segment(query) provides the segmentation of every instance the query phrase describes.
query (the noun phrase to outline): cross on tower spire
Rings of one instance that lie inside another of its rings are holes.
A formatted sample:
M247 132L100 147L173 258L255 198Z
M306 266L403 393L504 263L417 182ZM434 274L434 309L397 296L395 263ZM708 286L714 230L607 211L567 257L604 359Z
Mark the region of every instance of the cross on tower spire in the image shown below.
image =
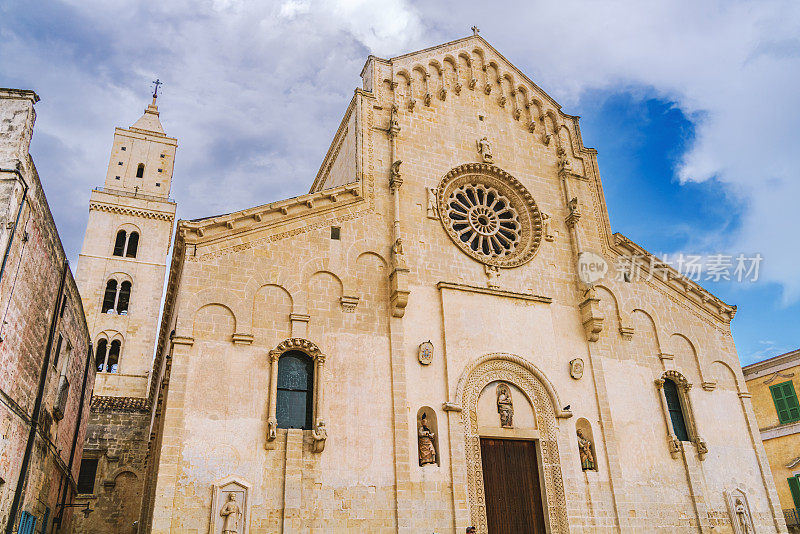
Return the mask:
M151 82L155 87L153 95L154 101L158 96L158 90L160 85L163 85L163 82L160 82L160 79L156 78L158 79L152 82Z

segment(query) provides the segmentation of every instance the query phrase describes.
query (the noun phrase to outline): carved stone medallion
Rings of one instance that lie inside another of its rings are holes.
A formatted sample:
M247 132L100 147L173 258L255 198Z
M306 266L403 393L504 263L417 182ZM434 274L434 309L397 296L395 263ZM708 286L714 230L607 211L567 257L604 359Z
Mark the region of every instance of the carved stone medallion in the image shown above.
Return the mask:
M583 377L584 367L584 361L580 358L575 358L569 362L570 376L574 379L578 380Z
M465 253L477 261L502 268L516 267L530 261L535 254L542 240L542 217L532 197L525 187L511 175L493 165L486 163L471 163L454 168L445 176L437 189L438 211L443 227L456 245Z
M431 364L433 356L433 351L434 347L430 340L419 344L418 359L421 365L427 365Z

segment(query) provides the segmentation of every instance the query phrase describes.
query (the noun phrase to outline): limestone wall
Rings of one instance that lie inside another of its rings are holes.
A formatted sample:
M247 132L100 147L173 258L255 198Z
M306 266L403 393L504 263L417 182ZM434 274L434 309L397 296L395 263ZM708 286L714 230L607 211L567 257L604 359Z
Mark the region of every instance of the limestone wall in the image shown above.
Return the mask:
M576 119L560 112L556 104L480 38L472 38L388 61L371 58L365 70L365 88L354 98L356 185L346 190L313 188L309 195L216 218L180 224L171 281L174 332L160 349L168 358L168 393L161 397L158 468L155 475L152 532L208 530L215 484L235 484L248 498L248 531L461 532L470 523L485 531L479 436L533 439L537 445L548 524L553 532L733 530L725 494L739 488L746 496L758 531L785 530L730 334L731 308L692 285L680 288L677 280L606 281L589 291L577 281L576 251L590 249L612 264L629 244L611 235L594 152L582 146ZM550 226L525 229L540 232L536 254L520 267L491 270L464 252L445 230L430 194L451 170L465 163L518 183L533 197L532 213L548 213ZM309 339L325 354L323 413L328 435L323 452L314 452L311 431L280 430L268 441L270 351L286 337ZM686 412L694 423L692 441L673 444L657 381L666 374L687 385ZM520 411L517 428L503 429L486 420L485 395L499 380L511 383ZM417 417L421 408L436 416L438 462L419 466L417 448ZM598 470L582 471L576 436L578 421L592 435ZM430 340L434 348L431 365L418 363L419 344ZM485 136L492 147L492 166L480 152L478 141ZM570 361L583 360L583 376L570 376ZM389 136L393 105L400 130ZM390 192L391 162L401 163ZM340 239L332 239L331 227L340 228Z

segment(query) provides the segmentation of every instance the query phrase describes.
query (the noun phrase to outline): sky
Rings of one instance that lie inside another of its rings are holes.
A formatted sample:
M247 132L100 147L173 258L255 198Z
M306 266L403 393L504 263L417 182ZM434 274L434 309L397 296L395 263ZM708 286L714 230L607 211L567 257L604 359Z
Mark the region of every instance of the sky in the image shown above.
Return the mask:
M800 229L794 199L800 198L800 180L795 155L800 144L800 3L793 1L643 1L638 0L501 2L389 0L173 0L158 2L128 2L117 0L0 0L0 86L33 89L40 95L32 152L66 249L74 264L84 235L90 189L104 182L114 127L131 125L143 113L154 78L165 82L158 102L165 131L179 140L172 195L178 202L178 218L188 219L229 212L307 192L353 92L367 54L390 57L467 36L476 24L484 38L560 103L566 113L581 116L583 143L596 149L612 227L661 257L761 257L756 281L701 280L701 284L723 300L739 307L731 327L743 365L800 347L800 274Z

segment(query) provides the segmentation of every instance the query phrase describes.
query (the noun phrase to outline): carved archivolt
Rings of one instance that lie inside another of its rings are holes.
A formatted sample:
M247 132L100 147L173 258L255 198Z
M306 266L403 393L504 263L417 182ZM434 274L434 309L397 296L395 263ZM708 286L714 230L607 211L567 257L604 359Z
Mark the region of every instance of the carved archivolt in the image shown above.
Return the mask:
M557 442L558 437L557 410L553 404L553 396L545 385L518 356L503 354L496 354L483 357L462 379L456 399L463 406L462 419L465 435L467 474L467 486L471 523L476 526L478 532L487 532L486 510L477 406L480 393L490 382L501 381L514 385L522 391L532 404L540 433L540 450L543 470L541 474L544 482L543 506L547 509L551 532L568 532L567 510Z
M438 211L444 229L461 250L474 259L486 264L504 268L516 267L530 261L538 249L542 239L542 217L530 193L519 181L503 170L488 163L470 163L456 167L445 175L437 190Z

